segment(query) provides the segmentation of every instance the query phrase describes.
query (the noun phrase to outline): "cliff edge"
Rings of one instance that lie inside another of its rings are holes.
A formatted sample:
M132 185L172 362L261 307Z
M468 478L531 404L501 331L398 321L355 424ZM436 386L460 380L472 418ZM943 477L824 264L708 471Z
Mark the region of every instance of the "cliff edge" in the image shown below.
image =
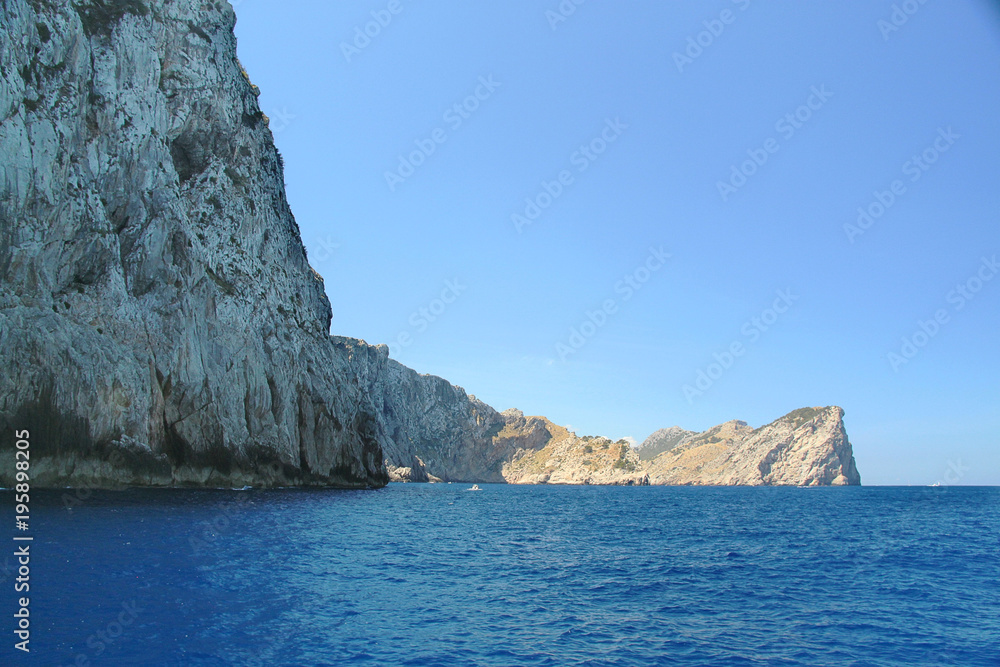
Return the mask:
M419 461L419 466L394 473L394 481L485 481L524 484L662 485L766 485L825 486L860 485L861 481L843 421L844 410L835 407L798 409L757 430L736 419L698 433L675 427L659 430L638 447L599 436L581 436L542 417L526 417L516 409L498 414L485 410L478 413L486 418L476 430L463 432L468 436L458 447L443 447L442 442L457 442L456 438L409 443L402 460ZM463 452L464 459L478 461L478 467L458 466L439 454L443 451Z
M754 429L739 421L728 422L682 440L672 448L659 454L645 465L652 484L715 485L790 485L801 486L860 485L861 480L843 422L844 410L834 406L823 408L805 408L794 411L770 424Z
M34 485L175 485L314 484L353 487L386 484L377 407L358 382L350 359L328 336L332 312L321 279L310 267L285 195L282 163L253 87L237 59L233 10L227 2L114 0L55 3L38 0L9 0L0 15L3 32L0 71L0 341L8 369L0 378L0 428L30 430ZM14 465L0 462L0 484L9 485Z
M859 484L839 408L792 415L755 431L736 421L702 434L668 428L637 451L623 441L578 436L548 421L513 410L501 413L439 377L422 375L388 358L388 347L330 334L331 310L322 279L310 266L285 194L282 162L253 86L236 57L235 15L229 3L194 0L6 0L0 17L0 334L6 372L0 375L0 430L30 432L33 486L311 486L378 487L391 480L603 484ZM11 486L15 472L13 442L5 438L0 445L0 486Z

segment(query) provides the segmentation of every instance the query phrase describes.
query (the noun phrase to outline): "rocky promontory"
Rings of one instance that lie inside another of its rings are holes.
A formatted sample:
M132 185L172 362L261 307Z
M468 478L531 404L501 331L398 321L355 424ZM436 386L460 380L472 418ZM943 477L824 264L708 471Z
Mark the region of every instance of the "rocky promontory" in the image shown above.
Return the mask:
M0 18L0 332L5 371L0 375L0 430L30 432L32 486L295 486L378 487L391 480L603 484L842 484L859 482L838 408L790 417L755 431L737 423L703 435L672 429L637 451L626 442L576 435L540 417L526 417L516 409L501 413L441 378L420 374L388 358L388 347L330 334L332 312L322 278L310 267L285 191L282 161L252 83L236 57L235 15L229 3L194 0L6 0ZM0 439L0 486L11 486L15 469L13 441Z
M861 481L843 421L844 411L838 407L799 409L761 428L753 429L742 421L730 421L703 432L681 438L676 444L645 463L651 484L692 485L787 485L802 486L859 485Z
M387 481L379 422L380 410L360 382L350 356L330 339L331 308L320 276L311 268L285 195L282 163L253 87L236 56L235 15L228 2L115 0L60 2L11 0L3 4L0 61L0 343L6 368L0 379L0 427L30 430L34 485L197 485L228 486L290 484L377 486ZM15 466L0 461L0 483L9 484ZM5 438L3 458L13 457Z
M474 451L492 454L492 458L474 457L480 464L479 470L465 466L456 468L440 455L441 445L413 442L397 462L420 461L416 468L390 468L396 481L489 481L522 484L667 485L785 485L802 486L857 485L861 482L843 420L844 411L838 407L800 409L756 430L741 421L729 421L697 434L677 427L656 432L637 448L624 440L613 441L601 436L581 436L542 417L525 417L518 409L498 414L480 410L490 427L479 429L456 449L466 452L467 460ZM498 428L497 416L504 422Z
M580 436L541 417L530 417L526 420L517 412L518 417L526 423L539 424L550 436L542 447L522 448L511 461L504 466L503 474L506 482L520 484L586 484L609 485L648 485L648 477L643 470L636 450L625 440L613 441L605 437L593 436Z

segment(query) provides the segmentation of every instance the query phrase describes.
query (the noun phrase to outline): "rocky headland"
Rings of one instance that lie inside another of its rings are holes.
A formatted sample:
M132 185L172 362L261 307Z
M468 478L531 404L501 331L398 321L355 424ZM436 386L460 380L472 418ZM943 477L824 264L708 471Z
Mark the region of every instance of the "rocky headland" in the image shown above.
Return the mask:
M540 417L524 418L517 410L503 413L510 421L499 438L532 428L536 437L515 452L514 457L503 466L503 478L507 483L531 484L696 485L787 485L802 486L857 485L861 482L843 421L843 410L837 407L799 409L757 430L740 421L730 421L698 434L675 427L655 432L637 449L624 440L615 442L603 437L579 436Z
M720 485L789 485L800 486L859 485L861 481L843 421L844 411L838 407L800 409L755 430L742 421L730 421L703 432L682 437L672 446L643 463L651 484Z
M330 334L331 309L322 278L310 266L285 194L283 164L249 78L237 59L233 9L228 3L193 0L7 0L0 15L0 339L5 368L0 377L0 429L30 431L32 486L285 486L378 487L391 480L611 484L859 484L840 408L796 412L757 431L735 421L698 435L677 428L654 434L638 451L625 442L578 436L540 417L497 411L441 378L419 374L389 358L387 346ZM13 442L0 441L0 487L13 481Z

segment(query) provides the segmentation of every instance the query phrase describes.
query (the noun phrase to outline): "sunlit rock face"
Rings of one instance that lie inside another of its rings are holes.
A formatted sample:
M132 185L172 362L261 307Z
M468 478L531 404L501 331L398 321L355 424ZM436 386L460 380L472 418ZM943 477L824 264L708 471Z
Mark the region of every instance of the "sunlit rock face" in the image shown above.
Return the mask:
M0 343L4 361L0 382L0 429L30 432L32 480L35 486L239 486L308 485L370 488L392 480L618 484L859 484L839 407L786 418L756 431L734 422L709 435L674 431L638 453L623 441L580 437L542 418L496 410L439 377L421 375L388 358L388 348L330 334L331 310L322 279L310 266L285 194L282 162L253 86L236 57L235 16L229 3L188 0L7 0L0 15ZM12 439L0 440L0 485L10 486L15 472Z
M646 469L652 484L772 485L818 486L833 485L859 485L861 481L843 421L844 411L838 407L800 409L756 430L739 421L728 422L700 434L689 435L648 462Z
M321 278L311 269L285 196L282 163L250 82L237 60L233 10L227 2L113 0L80 2L10 1L4 4L0 92L0 344L8 371L0 379L0 416L6 428L30 429L35 484L162 485L324 484L353 487L385 484L387 479L375 403L360 386L351 356L329 340L331 310ZM0 480L6 481L14 466L2 465Z
M503 467L504 480L511 483L531 484L696 485L785 485L804 486L857 485L861 482L843 422L843 410L838 407L798 409L768 425L755 429L740 421L730 421L698 434L675 427L658 431L636 449L624 440L615 442L603 437L580 436L541 417L524 417L518 410L502 413L508 422L493 440L495 445L515 449L513 456Z

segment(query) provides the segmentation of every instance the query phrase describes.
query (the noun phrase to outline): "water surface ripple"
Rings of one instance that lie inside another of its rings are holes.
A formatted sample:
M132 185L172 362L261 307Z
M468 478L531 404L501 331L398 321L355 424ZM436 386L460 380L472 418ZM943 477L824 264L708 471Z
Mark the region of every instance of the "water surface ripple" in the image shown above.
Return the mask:
M393 485L378 491L252 491L144 490L95 493L66 510L63 492L33 495L32 664L71 665L83 655L89 665L801 665L998 665L1000 655L1000 488L712 488L530 487L487 485L478 493L455 485ZM7 570L4 603L14 610L13 579ZM9 630L2 655L17 660Z

